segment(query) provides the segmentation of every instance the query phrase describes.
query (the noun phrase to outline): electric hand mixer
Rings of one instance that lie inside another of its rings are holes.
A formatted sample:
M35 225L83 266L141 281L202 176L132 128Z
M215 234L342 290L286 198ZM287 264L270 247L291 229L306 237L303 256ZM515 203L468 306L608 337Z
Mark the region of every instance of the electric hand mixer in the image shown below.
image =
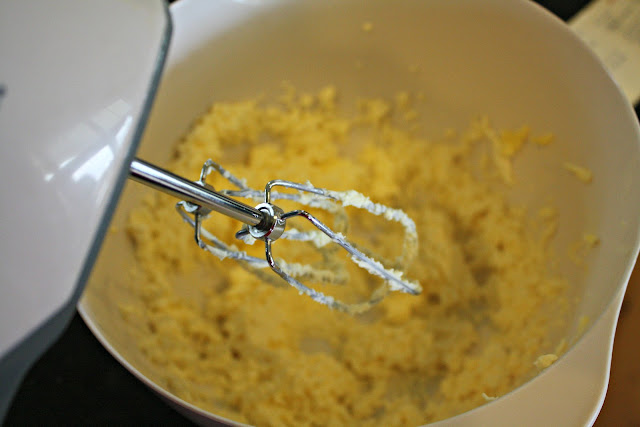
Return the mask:
M3 203L0 207L2 222L2 285L0 289L0 421L25 371L61 332L73 314L96 257L130 168L133 177L184 199L178 206L180 214L194 227L197 244L216 255L235 259L267 281L278 276L259 273L267 265L301 293L341 311L360 312L379 300L391 289L418 294L420 286L403 278L401 271L415 254L417 239L412 221L401 212L378 205L358 194L332 192L308 185L273 180L262 193L246 187L214 163L206 163L200 182L191 183L134 158L160 79L171 36L171 20L164 0L136 3L111 0L88 2L70 0L68 6L46 1L28 2L8 1L0 3L0 109L0 158L6 160L0 170ZM370 300L353 306L337 301L301 283L305 280L345 280L339 273L277 262L270 250L276 237L318 242L320 236L343 247L360 266L387 283L372 295ZM388 268L346 240L340 229L334 232L306 211L282 212L269 202L286 196L305 206L338 212L341 205L351 204L401 224L406 232L400 267ZM253 258L226 245L201 226L201 221L211 209L233 217L249 226L239 233L240 238L258 238L265 242L265 259ZM213 169L226 176L237 189L215 193L203 181ZM303 217L317 228L317 232L299 232L284 225L294 217ZM256 209L232 200L236 196L262 200ZM270 190L282 187L297 190L298 194L283 194Z

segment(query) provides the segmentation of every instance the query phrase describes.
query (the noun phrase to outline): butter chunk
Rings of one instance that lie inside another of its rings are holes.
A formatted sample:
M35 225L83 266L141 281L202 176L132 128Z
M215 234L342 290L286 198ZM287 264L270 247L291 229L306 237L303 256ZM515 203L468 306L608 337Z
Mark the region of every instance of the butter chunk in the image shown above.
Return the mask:
M535 366L539 369L546 369L558 359L558 356L555 354L546 354L538 357L534 363Z

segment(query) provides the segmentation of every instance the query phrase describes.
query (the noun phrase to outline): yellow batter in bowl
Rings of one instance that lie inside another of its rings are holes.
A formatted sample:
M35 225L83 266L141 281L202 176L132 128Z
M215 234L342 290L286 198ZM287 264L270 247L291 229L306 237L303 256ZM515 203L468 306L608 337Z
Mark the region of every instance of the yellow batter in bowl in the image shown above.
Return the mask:
M277 104L254 100L214 104L178 145L168 170L195 179L203 162L211 157L258 189L275 177L337 190L356 189L378 202L405 210L416 222L420 242L419 255L407 274L422 283L421 296L392 295L366 315L352 316L327 309L289 288L269 286L230 261L220 261L193 244L192 229L181 222L174 208L175 200L161 194L151 194L132 213L126 229L133 240L138 267L132 281L121 284L132 297L118 307L156 381L175 395L201 408L236 421L263 426L416 425L447 418L480 405L515 388L536 374L538 357L562 351L563 341L550 331L564 329L567 283L552 270L548 242L555 229L554 208L543 205L523 207L509 203L503 190L520 185L510 163L524 145L553 143L549 134L533 134L527 127L499 132L484 118L474 119L467 130L446 130L441 137L426 140L416 131L417 115L412 106L420 96L401 92L394 100L361 99L352 114L337 108L337 91L330 86L314 94L300 94L289 87ZM348 286L329 290L342 296L366 294L372 286L355 266ZM240 224L218 214L209 227L231 242ZM392 239L372 242L379 246L392 245Z

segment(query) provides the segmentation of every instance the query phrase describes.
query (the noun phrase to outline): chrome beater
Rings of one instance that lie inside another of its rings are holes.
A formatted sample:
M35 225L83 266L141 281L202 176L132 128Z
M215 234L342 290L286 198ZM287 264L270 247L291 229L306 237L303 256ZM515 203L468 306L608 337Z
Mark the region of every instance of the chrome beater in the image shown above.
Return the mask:
M320 303L344 312L359 313L367 310L384 298L391 291L399 291L415 295L422 291L419 283L403 278L403 273L417 252L417 234L415 224L403 211L372 202L369 198L355 191L338 192L315 187L310 183L303 184L282 180L273 180L266 184L264 191L251 189L241 180L212 160L205 162L198 181L193 182L139 159L134 159L130 167L130 178L153 188L181 199L176 206L182 218L194 228L195 239L198 245L221 259L228 258L233 259L261 278L273 283L270 277L262 273L261 269L268 267L290 285ZM374 291L368 301L352 304L345 303L303 284L299 279L334 283L347 281L345 275L331 268L321 269L308 265L275 260L271 244L279 238L309 242L320 248L333 242L348 252L352 261L369 273L382 279L385 283ZM348 241L342 233L344 227L334 231L309 212L300 209L287 212L273 204L271 200L290 200L309 207L323 209L339 217L338 223L347 224L343 207L352 206L401 224L404 229L404 240L402 254L399 258L399 270L385 267L389 262L377 259L369 252ZM203 227L202 222L214 211L240 221L246 225L235 234L237 238L249 244L259 240L265 243L265 258L254 257L225 243ZM214 170L234 186L235 190L216 190L205 181ZM315 231L300 231L293 228L286 230L287 221L295 217L304 218L315 227ZM231 197L239 197L262 201L255 208L237 201ZM273 191L277 187L297 190L297 193L284 193Z

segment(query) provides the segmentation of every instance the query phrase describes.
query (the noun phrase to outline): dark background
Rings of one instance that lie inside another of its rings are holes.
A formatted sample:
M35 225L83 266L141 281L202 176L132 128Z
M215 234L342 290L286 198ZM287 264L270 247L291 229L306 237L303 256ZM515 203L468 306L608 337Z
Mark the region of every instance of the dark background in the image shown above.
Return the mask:
M188 421L168 406L158 397L119 364L99 343L85 325L80 317L76 314L65 333L39 360L28 373L11 406L5 420L5 426L33 425L191 425ZM596 425L601 426L615 425L640 426L640 369L637 361L640 353L635 325L640 324L640 311L637 306L640 302L640 270L636 269L630 283L619 322L614 349L612 374L609 389L605 403ZM540 0L536 1L566 21L586 4L589 0Z

